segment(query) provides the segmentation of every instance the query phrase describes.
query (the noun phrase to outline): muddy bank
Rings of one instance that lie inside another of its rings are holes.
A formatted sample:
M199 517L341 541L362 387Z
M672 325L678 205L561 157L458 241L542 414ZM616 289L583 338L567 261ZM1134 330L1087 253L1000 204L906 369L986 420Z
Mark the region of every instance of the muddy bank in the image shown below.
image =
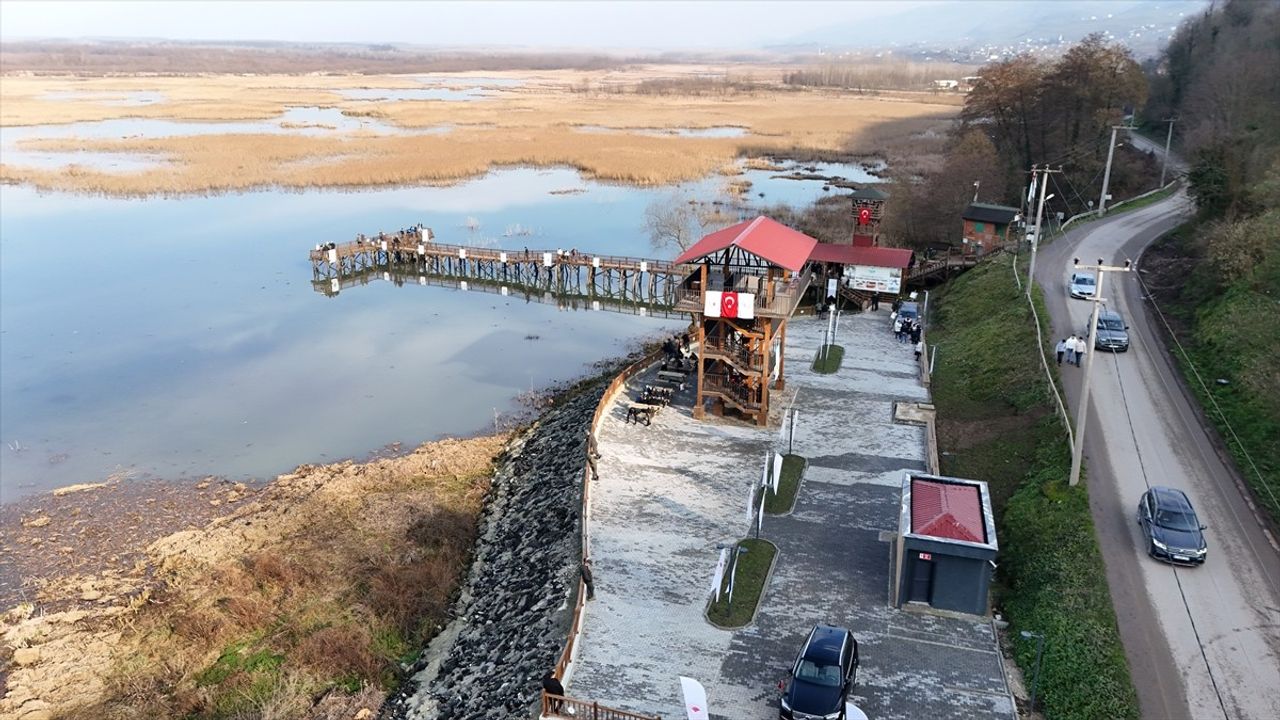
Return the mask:
M563 399L532 428L509 444L493 479L469 573L450 612L451 620L412 666L412 679L383 706L382 717L388 720L466 719L526 717L532 714L540 696L540 677L554 666L566 637L577 590L581 539L581 487L585 454L585 434L607 381L601 379Z

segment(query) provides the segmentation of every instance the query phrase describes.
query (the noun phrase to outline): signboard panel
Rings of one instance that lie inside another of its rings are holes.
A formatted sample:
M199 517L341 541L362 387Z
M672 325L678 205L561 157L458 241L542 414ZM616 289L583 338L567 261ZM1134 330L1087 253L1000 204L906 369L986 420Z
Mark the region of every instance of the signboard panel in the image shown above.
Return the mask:
M902 270L898 268L856 265L845 268L845 277L854 289L877 292L899 293L901 289Z

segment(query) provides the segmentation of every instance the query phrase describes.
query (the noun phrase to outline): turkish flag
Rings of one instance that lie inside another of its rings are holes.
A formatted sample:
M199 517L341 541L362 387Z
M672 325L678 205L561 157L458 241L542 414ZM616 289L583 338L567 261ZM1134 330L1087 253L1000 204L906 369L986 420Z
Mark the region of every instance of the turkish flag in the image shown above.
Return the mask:
M727 318L738 318L739 301L737 292L729 292L727 291L722 294L721 301L721 316Z
M858 221L860 225L865 225L870 223L872 215L870 208L863 208L858 211Z

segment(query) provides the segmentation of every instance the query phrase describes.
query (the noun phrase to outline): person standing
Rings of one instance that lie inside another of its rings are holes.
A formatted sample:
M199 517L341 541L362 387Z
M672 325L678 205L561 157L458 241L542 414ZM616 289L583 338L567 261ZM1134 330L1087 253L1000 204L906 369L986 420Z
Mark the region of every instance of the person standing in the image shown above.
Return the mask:
M1086 339L1077 336L1075 344L1075 359L1077 367L1081 366L1084 356L1088 349Z
M913 321L910 334L911 341L914 343L920 343L922 338L922 328L919 322Z
M553 671L548 671L543 677L541 682L543 691L550 696L548 709L553 712L560 712L564 704L563 698L565 695L565 690L562 684L556 677Z
M599 479L596 460L601 457L595 437L590 427L586 429L587 441L587 448L586 457L589 468L592 474L592 481L598 481Z
M1056 351L1057 365L1061 367L1064 355L1066 351L1066 345L1067 341L1064 337L1056 346Z
M1075 365L1075 350L1076 336L1073 334L1064 341L1066 358L1068 365Z
M878 292L873 292L871 300L871 311L878 311L879 305L880 296Z
M924 351L924 344L922 340L917 340L914 347L914 353L915 359L918 363Z
M594 600L594 595L593 575L591 568L591 562L589 558L584 558L580 568L580 574L587 593L587 600Z
M903 319L899 317L894 319L893 326L893 331L898 342L902 342L903 330Z

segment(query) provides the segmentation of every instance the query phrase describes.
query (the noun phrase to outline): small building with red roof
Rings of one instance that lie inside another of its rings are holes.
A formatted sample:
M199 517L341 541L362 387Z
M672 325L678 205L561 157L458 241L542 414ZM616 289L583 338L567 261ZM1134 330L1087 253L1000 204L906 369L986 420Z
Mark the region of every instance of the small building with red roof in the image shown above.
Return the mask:
M894 555L895 605L915 603L941 609L978 615L988 613L988 590L998 548L989 489L986 482L908 472L904 474L899 531Z

